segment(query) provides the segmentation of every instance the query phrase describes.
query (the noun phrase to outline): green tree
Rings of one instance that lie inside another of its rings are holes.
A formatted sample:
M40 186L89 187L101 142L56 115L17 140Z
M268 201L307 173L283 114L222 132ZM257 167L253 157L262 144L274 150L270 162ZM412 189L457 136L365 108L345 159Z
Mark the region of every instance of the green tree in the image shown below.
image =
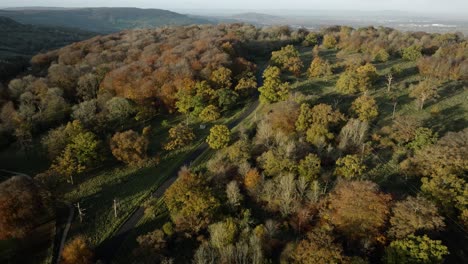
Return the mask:
M306 141L320 148L325 146L328 141L334 138L334 134L329 131L327 126L319 124L314 123L307 129L306 134Z
M78 163L82 165L86 168L91 166L98 162L101 158L99 151L101 146L101 142L94 133L90 132L83 132L85 133L80 133L73 138L71 143L67 147L71 152L78 162Z
M363 174L367 168L362 162L360 158L356 155L347 155L344 157L340 158L336 161L336 165L335 174L342 177L350 179L353 178L357 178Z
M319 177L321 169L321 161L319 157L315 154L310 153L312 154L309 154L303 159L299 162L298 169L299 176L304 178L309 182L315 180Z
M354 70L348 68L347 70L340 75L338 80L336 84L336 88L339 93L346 94L352 94L358 92L360 87L359 86L359 81Z
M68 122L66 126L61 126L57 128L49 130L45 136L41 140L42 145L48 151L49 158L54 159L63 152L63 151L75 136L81 133L84 133L85 131L81 124L78 120L72 122Z
M303 45L306 46L313 46L311 47L318 45L319 41L319 36L318 34L314 32L309 32L311 33L307 34L303 42Z
M125 98L117 97L113 97L113 98L106 102L107 116L106 116L111 122L115 122L119 125L123 125L131 116L135 114L137 110L135 106L131 103L131 101Z
M421 127L417 129L416 130L415 135L413 140L407 144L410 149L417 150L421 149L426 146L431 145L436 143L438 139L438 132L434 133L430 128Z
M55 173L67 178L71 184L74 184L74 176L84 171L86 167L78 162L78 161L73 154L70 148L66 148L60 156L58 156L51 166L50 170Z
M164 200L170 214L171 219L179 230L187 231L192 233L196 233L203 228L207 227L211 223L220 204L217 198L212 193L200 176L198 176L192 173L185 168L183 168L179 173L177 181L170 186L166 191L164 195Z
M402 50L402 58L409 61L415 61L422 57L422 47L418 45L412 45Z
M419 236L409 235L406 239L392 241L385 251L384 262L390 264L415 264L419 263L424 264L438 264L443 263L445 255L449 254L448 248L442 244L442 242L438 240L432 240L425 235L423 236Z
M230 141L231 135L231 133L229 129L226 125L215 125L210 129L210 133L206 140L209 146L213 149L219 149L227 147Z
M351 110L355 112L360 120L368 122L374 119L378 114L378 108L375 99L371 96L364 94L356 99L352 104Z
M426 80L420 81L418 85L412 85L410 95L411 97L416 98L418 107L418 109L422 110L426 101L429 100L435 99L439 97L438 93L437 84L433 81L428 79Z
M230 89L224 88L223 89L219 89L217 92L218 100L218 106L224 109L227 109L235 105L235 104L238 99L239 95L234 91Z
M199 118L204 122L211 122L216 120L220 118L221 114L220 116L219 110L216 106L212 105L209 105L203 109L200 113Z
M177 109L180 113L190 115L194 117L198 117L204 106L202 96L194 94L193 95L193 91L189 91L185 89L181 89L176 95L177 100L176 105L175 103Z
M378 62L387 62L390 56L386 50L382 48L380 49L378 49L373 55L373 61Z
M290 88L289 82L283 83L280 78L281 71L278 67L274 66L269 66L263 73L264 82L262 86L258 89L260 93L260 101L263 103L271 103L281 101L287 99Z
M164 145L164 149L167 150L174 150L188 145L195 139L195 135L192 129L188 126L182 123L180 123L175 126L170 129L169 128L168 142Z

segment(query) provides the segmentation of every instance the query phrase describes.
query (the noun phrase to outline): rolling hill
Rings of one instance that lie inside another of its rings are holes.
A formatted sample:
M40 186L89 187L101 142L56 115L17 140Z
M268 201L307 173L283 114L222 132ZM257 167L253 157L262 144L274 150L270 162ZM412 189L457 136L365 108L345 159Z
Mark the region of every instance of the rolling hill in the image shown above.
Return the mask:
M208 24L210 22L201 18L196 18L181 14L165 10L157 9L121 8L78 8L76 9L34 9L12 10L0 10L0 16L9 17L21 23L48 26L58 26L67 27L102 33L106 33L119 31L127 29L142 28L149 28L168 25Z
M89 38L97 34L81 30L58 27L50 27L22 24L17 22L10 18L0 16L0 81L14 75L28 64L30 58L37 53L57 48L79 41Z

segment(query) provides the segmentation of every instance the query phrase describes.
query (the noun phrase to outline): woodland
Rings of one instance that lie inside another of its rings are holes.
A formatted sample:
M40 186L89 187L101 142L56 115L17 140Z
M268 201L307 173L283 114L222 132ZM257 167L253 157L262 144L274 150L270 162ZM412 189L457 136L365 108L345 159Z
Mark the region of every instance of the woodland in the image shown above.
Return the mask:
M137 29L97 36L31 57L29 69L4 83L0 90L0 158L3 170L0 176L0 259L6 263L216 263L256 264L275 263L466 263L468 259L468 39L460 33L403 32L389 28L335 26L313 31L285 26L257 27L246 24L213 25L169 26L151 29ZM65 228L70 210L74 212L69 230ZM61 251L56 247L62 236L66 243Z

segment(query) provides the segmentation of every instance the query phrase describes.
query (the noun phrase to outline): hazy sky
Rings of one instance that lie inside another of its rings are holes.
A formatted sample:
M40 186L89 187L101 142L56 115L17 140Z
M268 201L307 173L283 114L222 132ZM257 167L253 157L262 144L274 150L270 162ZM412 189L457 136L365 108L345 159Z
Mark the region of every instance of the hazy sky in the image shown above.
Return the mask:
M411 11L438 13L449 13L466 14L468 17L468 0L236 0L232 1L226 0L95 0L91 1L69 0L0 0L0 7L37 6L79 7L95 7L99 6L116 7L120 6L148 8L179 9L231 9L254 10L281 9L310 9L314 10L321 9L346 10L388 10Z

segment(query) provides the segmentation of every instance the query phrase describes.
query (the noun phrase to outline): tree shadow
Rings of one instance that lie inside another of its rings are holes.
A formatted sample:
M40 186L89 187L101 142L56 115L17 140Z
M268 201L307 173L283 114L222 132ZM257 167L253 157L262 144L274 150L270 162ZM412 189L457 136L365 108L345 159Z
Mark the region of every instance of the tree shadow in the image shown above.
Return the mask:
M436 115L434 115L429 119L425 121L424 126L433 128L436 131L441 135L442 135L449 131L459 131L467 127L468 127L468 120L465 116L466 114L465 110L460 103L460 104L455 105L445 109Z

